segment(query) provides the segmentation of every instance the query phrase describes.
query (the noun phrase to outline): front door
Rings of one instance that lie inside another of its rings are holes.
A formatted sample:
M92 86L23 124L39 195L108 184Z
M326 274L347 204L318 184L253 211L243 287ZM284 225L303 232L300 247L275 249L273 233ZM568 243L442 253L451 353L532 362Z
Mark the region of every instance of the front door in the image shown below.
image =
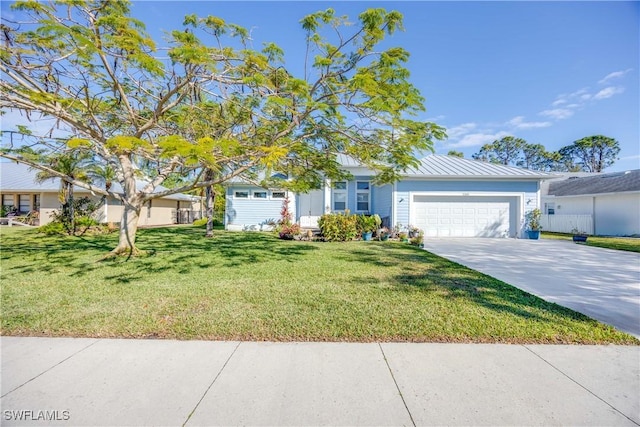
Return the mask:
M315 190L305 194L300 194L298 199L299 201L299 222L301 227L317 228L317 221L324 212L324 194L323 190Z

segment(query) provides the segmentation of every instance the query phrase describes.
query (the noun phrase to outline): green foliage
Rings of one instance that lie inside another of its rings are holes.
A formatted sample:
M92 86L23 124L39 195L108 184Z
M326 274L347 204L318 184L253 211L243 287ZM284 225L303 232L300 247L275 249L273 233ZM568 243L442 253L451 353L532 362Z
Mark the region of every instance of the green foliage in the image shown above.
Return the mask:
M98 208L97 204L87 197L83 197L63 203L60 210L55 211L51 214L52 220L51 224L59 224L65 234L72 235L79 235L83 234L90 228L99 224L93 217ZM59 229L58 225L52 225L51 229L57 232Z
M548 171L565 171L574 172L578 171L595 172L602 172L606 167L610 166L617 160L620 149L618 142L614 139L598 135L583 138L555 152L548 152L542 144L529 144L524 139L507 136L490 144L486 144L476 153L472 157L477 160L501 164L518 166L533 170Z
M359 215L351 214L347 211L343 213L334 213L322 215L318 221L318 225L325 240L330 242L339 241L347 241L354 240L358 235L358 229Z
M449 156L457 157L462 158L464 158L464 153L463 153L459 151L454 150L450 150L447 154Z
M362 233L372 232L378 229L381 223L380 217L377 215L366 215L362 214L357 216L357 232Z
M18 2L14 5L21 24L3 25L3 107L24 112L24 117L47 115L71 131L73 138L66 142L49 135L30 135L22 122L23 136L55 152L69 149L84 150L101 164L112 166L123 189L124 213L141 209L143 202L172 193L183 192L237 178L250 180L266 171L278 171L288 175L281 188L303 191L319 188L325 178L339 179L347 177L336 159L345 153L375 172L375 184L397 181L409 167L418 165L415 153L433 150L434 141L446 137L443 127L416 119L425 109L423 97L409 79L409 52L400 47L390 47L386 39L403 28L401 13L380 8L366 9L353 22L329 9L303 17L301 24L306 33L307 57L300 58L300 64L285 68L283 50L273 43L250 39L249 31L220 17L186 15L182 27L167 30L166 46L156 47L144 24L131 16L130 1L96 2L72 1L41 4L37 2ZM133 182L142 169L154 180L142 193ZM153 191L165 183L180 183L164 193ZM120 245L129 246L136 231L132 229L127 240L124 233ZM216 178L206 183L203 170L213 170ZM81 179L69 176L69 181L80 185Z
M526 213L526 216L525 214L527 229L535 231L542 229L540 221L541 221L541 217L542 213L540 209L536 208Z
M197 227L206 227L206 225L208 220L205 216L205 218L201 218L194 221L193 220L193 225ZM223 225L223 223L217 218L213 218L213 225L214 227Z
M193 223L193 225L199 227L203 227L207 225L208 219L206 218L202 218L195 220Z
M299 225L295 223L291 224L283 225L279 228L278 234L280 239L287 240L292 240L301 233L301 229Z
M568 146L562 148L559 152L563 157L580 166L583 171L590 172L602 172L605 168L614 164L618 157L620 150L619 143L615 139L600 135L596 135L583 138Z

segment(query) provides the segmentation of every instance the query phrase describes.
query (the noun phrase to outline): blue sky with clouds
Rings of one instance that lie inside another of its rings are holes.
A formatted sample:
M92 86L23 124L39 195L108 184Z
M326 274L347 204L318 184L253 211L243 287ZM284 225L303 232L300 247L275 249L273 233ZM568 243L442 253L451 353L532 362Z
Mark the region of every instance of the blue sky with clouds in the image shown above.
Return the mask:
M411 79L426 99L427 112L420 118L434 121L448 129L449 139L436 145L437 154L457 149L469 157L484 144L507 135L515 135L554 151L585 136L601 134L618 139L622 148L619 161L607 171L640 168L640 90L639 86L640 50L640 2L634 2L371 2L298 2L138 1L133 3L134 15L145 22L150 33L160 41L163 30L179 29L185 14L213 15L249 28L256 48L260 48L263 42L275 42L285 50L287 66L294 70L301 69L305 35L298 22L306 14L329 7L352 18L368 7L381 7L401 11L405 18L405 31L390 38L386 46L402 46L411 53L410 63ZM2 10L6 11L7 3L2 0Z

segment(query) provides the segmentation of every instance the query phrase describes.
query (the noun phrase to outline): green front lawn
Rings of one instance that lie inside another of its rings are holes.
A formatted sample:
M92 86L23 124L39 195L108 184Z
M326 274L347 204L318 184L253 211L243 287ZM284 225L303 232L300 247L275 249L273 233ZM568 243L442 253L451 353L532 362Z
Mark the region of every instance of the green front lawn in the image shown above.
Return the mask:
M2 335L117 337L149 337L182 339L358 341L482 342L540 343L605 343L638 344L634 338L570 310L542 300L499 281L406 244L391 242L314 243L279 240L270 234L217 232L213 239L205 239L201 227L142 229L138 237L139 247L148 253L139 258L98 261L116 242L116 235L76 238L45 237L32 230L1 230L2 242Z
M589 236L586 243L588 246L592 246L618 250L621 250L635 252L640 252L640 238L612 237ZM567 240L572 241L572 234L564 233L542 232L541 234L542 238L561 240Z

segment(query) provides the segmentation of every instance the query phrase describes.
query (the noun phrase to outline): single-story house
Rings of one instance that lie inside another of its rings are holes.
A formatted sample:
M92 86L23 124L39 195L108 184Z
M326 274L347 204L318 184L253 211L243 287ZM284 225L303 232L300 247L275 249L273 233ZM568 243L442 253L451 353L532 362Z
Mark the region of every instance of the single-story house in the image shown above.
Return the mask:
M39 224L43 225L51 222L51 213L60 209L61 204L59 200L60 178L49 179L39 184L36 179L37 171L24 164L11 162L0 162L0 197L2 206L8 210L17 209L20 215L25 215L30 212L38 212ZM139 226L165 225L191 222L200 216L199 198L183 194L176 194L149 201L140 213ZM75 198L88 197L101 204L95 218L101 223L120 223L123 207L121 202L112 197L103 198L99 195L94 195L85 189L75 186L74 191ZM111 186L111 192L122 193L122 188L117 182ZM146 184L141 181L137 183L141 187ZM155 191L162 191L166 188L160 187Z
M541 199L544 213L550 216L567 218L585 216L590 217L589 230L583 230L598 235L625 236L640 235L640 169L624 172L572 175L549 181L543 185ZM571 231L567 229L558 231Z
M386 226L414 226L424 230L425 236L440 237L524 237L524 219L527 212L540 206L540 182L550 174L515 167L499 165L444 155L430 155L421 160L417 168L408 171L401 180L393 184L374 185L372 179L374 173L345 155L340 158L341 165L352 174L353 178L347 181L326 182L323 188L304 194L294 194L275 188L266 189L246 182L236 181L227 184L225 226L229 230L265 229L270 222L279 220L284 198L289 197L291 214L302 227L316 227L319 217L325 213L349 211L358 214L379 214Z

